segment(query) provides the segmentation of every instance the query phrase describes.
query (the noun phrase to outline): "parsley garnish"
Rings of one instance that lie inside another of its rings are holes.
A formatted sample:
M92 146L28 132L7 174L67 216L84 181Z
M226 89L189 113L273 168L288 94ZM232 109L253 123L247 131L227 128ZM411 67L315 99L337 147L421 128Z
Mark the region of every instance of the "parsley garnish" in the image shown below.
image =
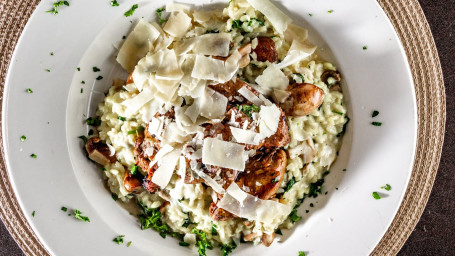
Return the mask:
M80 71L81 70L80 67L77 67L77 71Z
M381 189L386 189L384 190L390 191L391 190L391 186L389 184L385 184L387 185L381 187Z
M276 229L275 232L276 233L274 234L283 235L281 229Z
M131 171L130 171L132 175L135 175L138 169L138 167L139 166L135 165L131 168Z
M83 91L83 88L81 88L80 92L82 95Z
M74 212L75 215L73 216L77 219L82 220L86 222L90 222L90 221L89 217L80 215L83 213L77 209L75 209Z
M310 17L314 15L311 13L308 14Z
M81 84L85 84L85 81L81 81Z
M127 245L127 247L131 247L130 246L132 243L132 241L129 241Z
M35 211L33 211L32 214L33 218L35 215Z
M264 23L264 22L256 18L251 18L248 24L248 26L251 26L253 21L255 21L261 25L262 26L266 25Z
M375 110L372 112L372 116L373 118L379 115L379 111Z
M324 184L324 180L323 178L315 182L310 184L310 186L308 196L311 197L315 198L317 197L320 192L321 194L322 186L323 182Z
M118 199L118 195L113 193L111 193L111 196L114 201L117 201Z
M124 13L124 16L127 17L128 17L134 14L135 10L138 8L138 4L134 4L129 10Z
M23 143L26 139L26 136L24 135L23 134L20 138L20 139Z
M86 136L82 135L78 137L79 139L83 140L84 144L86 144L88 139L87 138Z
M128 135L139 133L145 130L145 128L141 126L135 130L128 131L127 134Z
M197 235L197 240L196 245L198 246L198 250L199 256L204 256L206 255L206 251L207 247L209 249L213 248L211 241L207 240L207 235L202 231L195 228L193 228L191 232Z
M241 29L242 31L242 27L241 27L243 23L242 21L238 20L233 20L232 27L234 28Z
M113 239L113 242L115 242L119 245L123 243L124 242L123 237L124 239L124 235L120 235L116 237Z
M288 192L292 187L295 183L296 182L295 177L291 177L293 178L287 183L286 187L285 192Z
M298 254L298 256L306 256L305 252L301 251L299 251Z
M101 71L98 67L94 66L93 68L93 72L97 72Z
M365 45L361 48L363 48L363 50L367 50L367 46Z
M381 199L381 197L379 193L377 192L373 192L372 194L373 198L377 200Z
M214 234L214 236L218 234L216 229L219 227L217 225L212 223L212 225L211 232L213 236Z
M162 18L162 12L166 10L163 8L158 8L156 11L157 14L159 19L159 23L162 24L165 22L166 22L166 20Z
M101 124L101 120L97 117L88 117L90 118L86 119L86 123L89 125L94 126L99 126Z
M104 78L101 76L98 76L96 79L96 80L100 80Z
M303 217L298 216L297 213L297 209L294 208L290 214L289 216L290 220L294 223L300 220Z
M190 244L183 241L181 241L180 240L179 245L184 247L188 247Z
M161 219L161 213L158 208L156 208L152 209L148 208L140 202L139 203L139 207L140 205L142 209L144 213L144 214L139 216L139 218L141 225L141 229L143 230L151 228L155 230L156 230L164 239L168 233L169 235L170 229L167 225L168 224L163 223Z
M126 121L126 117L118 116L118 120L122 121Z
M67 207L63 207L65 206L61 207L61 210L65 212L67 211Z
M28 93L33 93L33 90L30 88L29 88L25 91Z
M221 246L221 249L220 247L223 256L228 256L231 252L232 254L233 250L238 246L234 243L230 243L232 244L225 244Z
M29 156L36 159L37 157L37 155L36 154L32 154Z
M52 13L54 15L58 14L58 7L63 5L70 6L68 1L58 1L53 3L53 9L45 12L48 13Z
M50 69L45 69L46 72L50 72Z
M333 13L335 11L333 10L329 10L328 13Z
M382 126L382 122L372 122L371 124L375 126Z
M332 109L332 112L337 114L339 115L343 115L345 114L339 111L333 111Z
M117 0L113 0L112 2L111 0L111 6L119 6L119 2L118 4Z
M239 105L237 106L239 110L246 114L247 116L251 118L252 116L252 112L259 112L260 108L257 106L255 106L254 104L250 106L248 105Z
M52 56L54 56L54 53L52 52L49 54Z

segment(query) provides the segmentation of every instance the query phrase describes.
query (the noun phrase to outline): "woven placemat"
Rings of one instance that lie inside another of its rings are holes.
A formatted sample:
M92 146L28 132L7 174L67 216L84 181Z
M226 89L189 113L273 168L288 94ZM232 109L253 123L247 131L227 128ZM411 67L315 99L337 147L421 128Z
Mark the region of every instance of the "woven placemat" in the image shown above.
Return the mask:
M382 239L373 251L371 255L396 255L413 230L422 214L428 199L436 176L443 144L445 123L445 93L442 73L436 48L431 32L422 10L417 0L377 0L393 24L404 46L413 76L416 94L418 119L418 137L415 160L412 175L403 201L391 225ZM31 228L19 206L8 177L4 160L4 148L0 147L0 217L15 240L26 255L50 255L48 253ZM3 102L3 91L6 75L16 43L26 23L40 0L0 0L0 7L0 98Z

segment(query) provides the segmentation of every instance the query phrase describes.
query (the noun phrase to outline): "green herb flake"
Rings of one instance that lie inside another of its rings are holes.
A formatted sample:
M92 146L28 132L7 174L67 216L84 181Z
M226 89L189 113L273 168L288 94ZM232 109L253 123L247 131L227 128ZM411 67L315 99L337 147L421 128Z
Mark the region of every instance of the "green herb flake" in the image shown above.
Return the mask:
M298 254L298 256L306 256L305 252L301 251L299 251Z
M206 251L207 247L209 249L213 248L212 242L207 239L207 235L202 231L195 228L194 228L190 231L195 234L197 235L196 244L198 247L198 252L200 256L204 256L206 255Z
M135 10L138 8L138 4L134 4L129 10L124 13L124 16L127 17L128 17L134 14Z
M26 89L26 92L30 94L34 92L33 91L31 88L27 88L29 89Z
M211 232L213 236L214 236L218 234L216 229L219 227L217 225L212 223L212 225Z
M363 50L367 50L368 48L365 44L362 48Z
M334 10L329 10L328 13L330 13L330 14L334 12Z
M161 213L158 208L148 208L143 204L140 202L138 202L139 206L141 207L144 214L140 215L139 218L141 225L141 229L144 230L149 229L151 228L155 230L159 233L161 237L165 238L167 234L171 233L170 232L170 228L166 225L168 224L163 223L161 219Z
M254 21L258 23L259 25L264 26L265 26L264 22L256 18L251 18L248 24L248 26L251 26L252 22Z
M90 221L89 217L81 215L83 213L80 210L76 209L74 211L74 216L75 218L86 222L90 222Z
M36 216L35 215L35 211L32 212L32 217Z
M124 242L123 238L126 236L123 235L118 235L120 236L115 237L112 241L118 244L119 245L123 243Z
M130 171L132 175L135 175L137 173L138 167L139 166L135 165L131 168L131 171Z
M131 247L130 246L132 243L132 241L130 241L127 243L127 247Z
M93 69L93 72L100 72L101 70L97 67L95 66L91 69Z
M77 71L80 71L81 70L80 67L77 67Z
M24 135L23 134L20 138L21 142L27 141L26 140L26 136Z
M226 244L222 245L220 249L222 253L223 256L227 256L233 252L233 250L238 246L234 243L230 243L232 244Z
M83 91L83 88L81 88L80 92L82 95Z
M183 241L181 241L180 240L179 245L183 247L188 247L190 244Z
M259 112L260 108L257 106L253 105L238 105L237 108L244 113L249 117L251 118L252 116L252 112Z
M385 184L387 185L381 187L381 189L386 189L384 190L390 191L391 190L391 186L389 184Z
M100 119L97 117L88 117L90 118L86 119L86 123L89 125L93 126L97 126L101 125L101 119Z
M86 136L82 135L78 137L79 139L83 140L84 144L86 144L88 140L88 138Z
M272 179L271 183L275 183L279 182L280 178L281 177L277 177L273 179Z
M61 5L70 6L68 1L58 1L53 3L53 9L48 11L46 11L46 13L50 13L54 15L57 15L58 13L58 7L63 6Z
M98 80L102 80L104 78L101 76L99 76L95 79Z
M134 130L129 131L128 130L127 135L137 134L144 131L145 129L144 127L140 126L140 127Z
M125 34L123 37L122 35L122 39L126 39L126 38Z
M276 229L275 232L275 234L282 235L283 235L282 230L280 229Z
M118 116L118 120L122 121L126 121L127 120L126 117Z
M67 212L67 207L62 206L61 209L62 211Z
M311 13L307 14L311 17L314 15Z
M341 170L344 172L345 172L348 170L346 169Z
M336 111L332 110L333 113L340 115L344 115L345 114L339 111Z
M372 116L373 118L379 115L379 111L375 110L372 112Z
M165 9L163 8L158 8L156 11L159 21L160 24L164 24L162 23L166 22L166 20L162 18L163 11L165 11Z
M289 217L292 222L293 223L294 223L302 219L302 217L298 216L297 213L297 209L293 209L290 214Z
M36 154L32 154L29 156L36 159L37 157L37 155Z
M111 196L114 201L117 201L118 199L118 195L114 193L111 193Z
M50 55L53 56L54 56L54 52L50 52Z
M50 69L45 69L46 72L50 72Z
M288 192L296 182L295 177L293 177L287 184L285 190L285 192Z
M371 124L375 126L382 126L382 122L372 122Z
M242 30L242 26L243 22L239 20L233 20L232 27L235 28Z
M118 4L117 0L113 0L112 2L111 0L111 6L119 6L119 2Z
M373 198L377 200L381 199L381 197L379 193L377 192L373 192L372 194Z

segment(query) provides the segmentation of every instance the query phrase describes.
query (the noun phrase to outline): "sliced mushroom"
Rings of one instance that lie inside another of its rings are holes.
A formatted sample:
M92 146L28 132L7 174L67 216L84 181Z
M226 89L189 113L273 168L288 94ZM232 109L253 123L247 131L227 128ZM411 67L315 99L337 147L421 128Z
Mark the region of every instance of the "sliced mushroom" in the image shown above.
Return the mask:
M341 91L340 80L341 82L341 74L337 71L329 70L327 70L323 72L321 76L321 80L326 84L331 91ZM333 78L333 82L329 81L329 78Z
M272 243L273 242L275 237L275 233L274 232L270 234L264 233L263 234L261 238L261 241L264 246L269 247Z
M89 139L88 139L85 145L86 150L88 154L89 158L95 162L104 166L117 161L115 154L111 156L111 152L108 146L108 145L101 141L102 140L98 137L93 137Z
M276 52L275 42L269 37L257 37L257 41L258 41L257 45L255 49L253 49L253 52L256 53L257 59L257 61L264 62L268 61L272 63L277 61L278 57L277 50Z
M318 108L323 103L324 97L324 92L320 88L315 85L307 83L297 83L289 86L286 90L290 92L289 98L285 102L280 105L285 112L287 116L304 116L310 114Z
M142 184L141 181L134 176L133 175L129 170L126 170L125 173L123 181L124 186L126 190L130 193L137 192L142 188Z

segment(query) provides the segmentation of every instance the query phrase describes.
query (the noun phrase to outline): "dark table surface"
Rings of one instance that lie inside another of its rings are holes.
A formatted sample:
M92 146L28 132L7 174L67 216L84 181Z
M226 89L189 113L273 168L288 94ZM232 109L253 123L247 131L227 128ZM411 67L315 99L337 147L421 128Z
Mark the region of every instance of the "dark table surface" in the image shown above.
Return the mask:
M416 228L398 255L423 255L427 256L436 255L440 256L447 255L455 255L455 201L451 198L455 193L455 123L455 21L455 0L419 0L424 11L433 33L439 54L443 71L446 90L447 102L447 119L444 146L438 173L436 179L428 204ZM0 221L0 255L7 255L14 256L23 254L4 226Z

